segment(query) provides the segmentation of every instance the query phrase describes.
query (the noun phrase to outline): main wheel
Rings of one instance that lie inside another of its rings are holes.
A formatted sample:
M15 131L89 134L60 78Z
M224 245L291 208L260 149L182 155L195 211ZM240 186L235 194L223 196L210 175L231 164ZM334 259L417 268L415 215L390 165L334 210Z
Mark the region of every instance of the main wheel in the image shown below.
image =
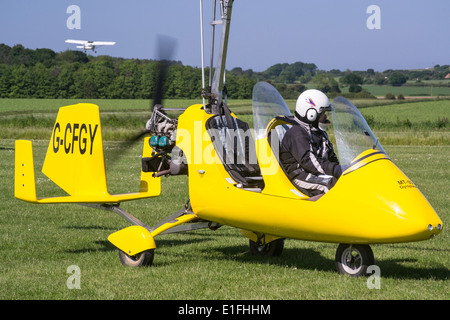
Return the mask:
M337 249L335 259L336 266L339 273L344 274L356 277L362 276L367 274L367 269L369 266L374 264L374 256L372 250L369 245L358 245L340 244Z
M120 250L119 251L119 256L121 263L125 266L137 267L150 266L152 265L154 257L154 249L150 249L152 250L147 250L132 256L127 255L126 253Z
M249 244L251 253L255 255L266 256L280 256L282 253L284 246L284 239L278 239L266 244L259 244L251 240L249 240Z

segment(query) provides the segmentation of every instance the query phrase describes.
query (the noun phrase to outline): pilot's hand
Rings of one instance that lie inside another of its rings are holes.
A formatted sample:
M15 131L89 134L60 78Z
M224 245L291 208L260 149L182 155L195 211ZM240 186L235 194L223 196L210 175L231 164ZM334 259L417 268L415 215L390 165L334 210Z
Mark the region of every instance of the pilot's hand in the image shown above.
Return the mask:
M349 165L336 165L333 172L333 176L337 178L339 178L345 170L346 170L351 166Z
M338 178L342 175L343 169L342 171L342 166L340 165L336 165L333 170L333 176L337 178Z

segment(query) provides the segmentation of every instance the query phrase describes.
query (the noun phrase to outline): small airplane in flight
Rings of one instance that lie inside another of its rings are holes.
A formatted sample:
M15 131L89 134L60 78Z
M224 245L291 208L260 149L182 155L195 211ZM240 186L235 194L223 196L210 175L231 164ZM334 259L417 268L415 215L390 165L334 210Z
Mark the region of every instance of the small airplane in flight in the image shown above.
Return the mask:
M114 45L116 42L95 41L76 40L68 39L64 42L69 43L78 44L80 45L76 47L82 49L86 52L86 50L91 50L96 53L95 48L99 46L112 45Z

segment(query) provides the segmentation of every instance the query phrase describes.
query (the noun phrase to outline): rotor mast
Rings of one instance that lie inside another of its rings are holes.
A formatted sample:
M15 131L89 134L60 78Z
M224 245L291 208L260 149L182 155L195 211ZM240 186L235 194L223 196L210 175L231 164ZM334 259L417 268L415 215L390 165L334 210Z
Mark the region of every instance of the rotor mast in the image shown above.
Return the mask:
M233 0L220 0L220 7L221 15L220 20L215 20L215 14L216 0L213 0L214 11L213 16L213 20L211 23L213 36L213 40L211 46L211 54L213 56L214 48L214 34L216 25L222 25L222 32L220 42L220 46L216 64L214 71L214 75L211 81L211 71L213 66L210 67L210 79L209 81L210 85L209 92L206 93L210 107L210 112L213 114L219 114L220 108L224 94L224 87L225 83L224 79L228 42L231 15ZM211 63L213 62L214 57L211 55Z

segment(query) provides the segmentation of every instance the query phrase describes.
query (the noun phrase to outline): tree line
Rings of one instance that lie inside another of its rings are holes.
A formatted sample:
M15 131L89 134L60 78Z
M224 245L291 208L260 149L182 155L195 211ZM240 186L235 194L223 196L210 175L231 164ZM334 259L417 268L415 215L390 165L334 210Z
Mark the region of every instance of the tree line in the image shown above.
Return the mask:
M152 99L157 85L158 61L152 60L130 59L116 58L105 55L95 57L80 51L68 50L58 53L48 49L27 49L20 45L10 47L4 44L0 44L0 98L61 98ZM202 89L202 78L201 69L189 66L184 66L180 61L170 61L167 73L167 80L164 85L165 98L200 98ZM252 90L256 80L246 75L228 74L226 81L229 98L245 99L251 98ZM208 70L206 70L206 83L208 83Z
M371 98L373 96L362 88L363 85L379 85L402 86L404 85L420 87L425 85L424 80L443 80L450 77L450 65L436 65L432 68L416 70L397 70L389 69L381 72L377 72L370 68L365 71L357 71L332 69L328 71L320 70L313 64L307 63L298 62L291 64L278 64L274 65L262 73L264 80L278 83L281 88L288 88L287 95L292 94L293 90L288 90L296 87L296 91L303 90L307 87L317 88L331 96L341 94L342 87L348 87L348 94L342 94L354 98ZM450 81L442 81L432 84L435 86L445 86L450 87Z
M28 49L19 44L12 47L0 43L0 98L59 98L152 99L156 87L158 64L156 60L115 58L106 55L96 56L87 55L83 52L68 50L57 53L50 49ZM308 87L316 88L332 96L341 93L341 88L348 85L350 94L356 94L361 98L372 96L362 89L362 85L368 84L402 86L409 80L415 85L421 86L421 80L443 80L450 72L450 65L445 65L423 70L388 70L376 73L372 68L365 71L355 71L334 69L327 71L321 70L313 63L296 62L291 64L285 63L277 63L261 73L236 67L226 73L226 85L229 98L242 99L250 99L254 85L259 81L270 81L286 99L295 98ZM187 99L200 98L202 89L202 76L200 68L185 66L179 61L170 61L164 89L166 99L183 98ZM207 67L205 74L207 84L209 72Z

